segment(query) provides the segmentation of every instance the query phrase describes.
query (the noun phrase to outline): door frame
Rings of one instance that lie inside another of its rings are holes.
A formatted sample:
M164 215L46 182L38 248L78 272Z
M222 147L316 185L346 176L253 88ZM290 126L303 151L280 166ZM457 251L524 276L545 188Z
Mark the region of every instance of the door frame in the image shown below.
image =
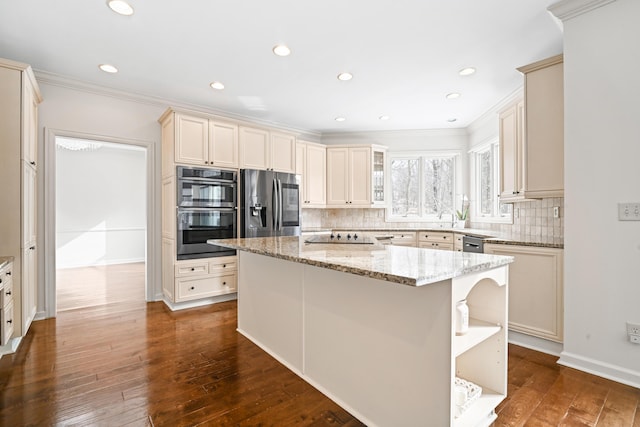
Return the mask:
M156 176L156 143L149 141L123 138L92 134L59 129L45 128L44 161L45 165L44 176L44 250L40 257L44 259L44 280L39 280L38 290L45 297L39 301L43 305L38 318L49 318L56 317L56 219L56 137L64 137L138 146L145 149L146 157L146 201L145 284L145 301L156 301L161 293L158 285L157 274L159 263L159 256L156 227L159 223L156 218L156 214L159 210L156 205L158 188Z

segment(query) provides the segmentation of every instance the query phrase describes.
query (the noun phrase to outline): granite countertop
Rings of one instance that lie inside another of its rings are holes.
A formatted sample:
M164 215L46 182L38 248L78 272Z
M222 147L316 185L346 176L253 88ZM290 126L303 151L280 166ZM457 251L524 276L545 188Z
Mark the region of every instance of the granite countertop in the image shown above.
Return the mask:
M526 236L518 234L504 233L483 229L462 228L436 227L431 228L427 227L424 228L380 228L376 229L364 228L305 228L303 232L319 233L335 231L358 231L372 234L374 236L377 234L381 235L386 233L397 232L419 232L423 231L436 232L450 232L479 237L485 237L485 244L495 244L527 246L564 249L563 239L561 238L534 236Z
M10 256L0 256L0 269L4 268L6 264L7 264L14 261L14 257Z
M305 237L295 237L276 237L239 239L209 240L208 243L286 260L411 286L421 286L465 275L469 273L487 270L508 264L513 261L513 257L445 251L386 245L304 244Z

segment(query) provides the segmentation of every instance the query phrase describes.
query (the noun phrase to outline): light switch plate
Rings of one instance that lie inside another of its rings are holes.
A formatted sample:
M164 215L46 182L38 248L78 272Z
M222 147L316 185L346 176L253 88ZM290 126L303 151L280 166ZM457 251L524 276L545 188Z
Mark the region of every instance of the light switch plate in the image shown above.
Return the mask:
M621 221L640 221L640 202L633 203L618 203L618 219Z

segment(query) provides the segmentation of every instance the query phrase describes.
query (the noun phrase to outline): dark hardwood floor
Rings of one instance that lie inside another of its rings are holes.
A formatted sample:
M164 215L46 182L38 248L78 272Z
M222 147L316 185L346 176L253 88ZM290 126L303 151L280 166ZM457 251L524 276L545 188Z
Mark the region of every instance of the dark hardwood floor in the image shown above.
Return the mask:
M60 312L57 318L35 322L17 353L0 358L0 426L92 425L105 426L291 426L362 426L355 418L281 365L236 331L236 303L228 302L202 308L172 312L161 303L148 303L138 299L131 301L121 301ZM498 408L499 417L494 426L591 426L640 427L640 390L557 365L555 357L511 345L509 351L509 396Z

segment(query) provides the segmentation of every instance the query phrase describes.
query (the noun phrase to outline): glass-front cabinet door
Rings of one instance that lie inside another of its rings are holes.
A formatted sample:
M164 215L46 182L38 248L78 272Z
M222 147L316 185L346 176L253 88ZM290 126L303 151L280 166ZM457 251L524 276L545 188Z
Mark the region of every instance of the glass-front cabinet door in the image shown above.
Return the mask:
M385 151L373 148L372 177L372 205L383 205L385 202L385 192L384 188L385 178L384 174L385 162Z

